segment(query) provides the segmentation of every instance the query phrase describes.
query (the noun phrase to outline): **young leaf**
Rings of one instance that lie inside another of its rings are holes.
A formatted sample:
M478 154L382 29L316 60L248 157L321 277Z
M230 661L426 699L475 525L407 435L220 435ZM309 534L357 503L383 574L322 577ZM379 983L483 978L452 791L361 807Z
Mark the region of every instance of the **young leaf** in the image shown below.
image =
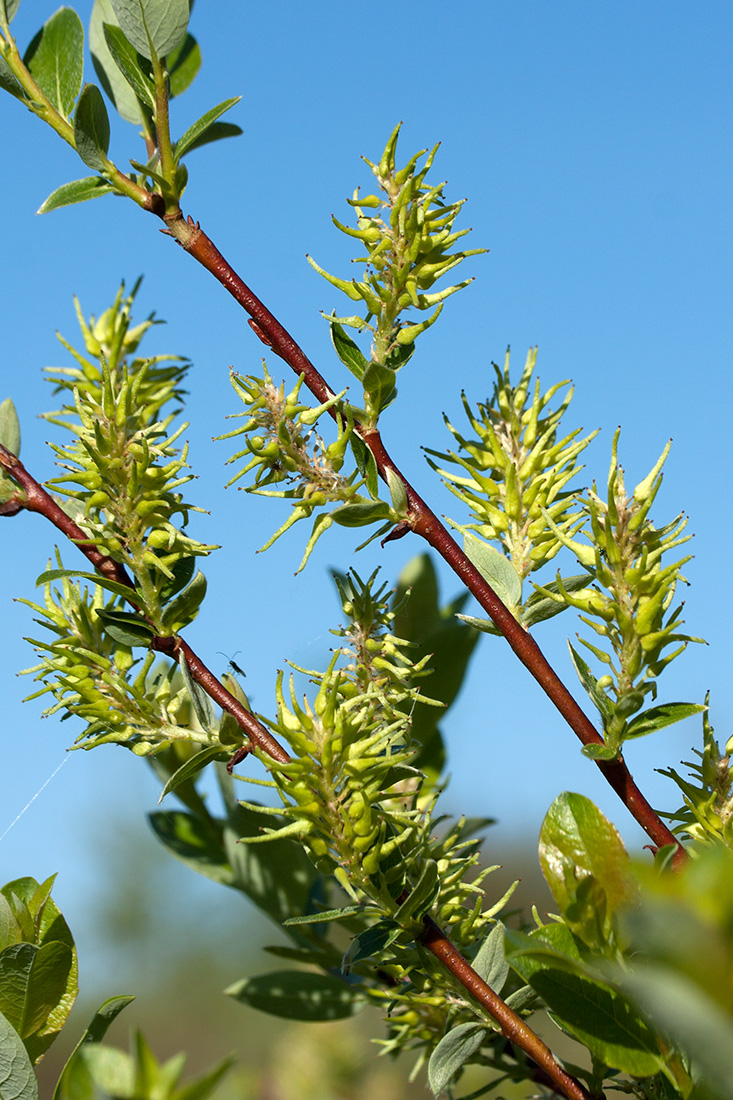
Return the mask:
M67 7L62 7L53 14L31 41L23 60L38 85L57 111L66 119L70 117L76 98L82 87L84 33L80 18L75 11Z
M127 81L123 76L109 51L104 31L105 24L119 26L110 0L95 0L89 26L89 45L95 70L101 85L119 113L126 121L139 125L141 120L141 109L137 98Z
M342 526L349 527L363 526L376 521L389 518L391 509L385 502L376 501L371 503L365 501L345 504L335 509L330 515L333 521Z
M17 457L20 452L21 437L19 420L14 404L10 398L6 398L0 405L0 443L8 450Z
M582 685L601 714L604 723L612 719L614 710L612 701L603 689L598 687L597 681L586 662L580 656L568 640L571 657L578 676Z
M104 590L127 599L136 591L130 587L118 583L98 574L80 570L60 568L46 571L36 579L36 587L60 580L74 578L83 578L97 585Z
M193 151L213 142L230 137L240 136L243 132L241 127L233 123L216 121L207 128L200 135L188 148L187 152ZM185 170L185 165L179 164L179 171Z
M101 1043L110 1026L124 1008L133 1001L135 997L112 997L101 1005L84 1034L76 1045L58 1080L54 1093L53 1100L79 1100L79 1097L94 1096L95 1089L84 1061L84 1054L90 1044Z
M565 792L554 801L545 818L540 832L539 853L543 873L568 926L591 947L599 948L611 936L614 913L635 895L629 870L629 857L617 831L591 800L581 795ZM597 888L594 892L589 889L594 883Z
M363 374L362 383L365 393L369 399L368 406L373 412L380 413L394 400L396 394L396 376L394 371L376 362L370 362Z
M407 496L405 486L402 480L391 468L387 468L386 474L394 511L399 515L406 515L407 511Z
M509 970L509 965L505 958L504 945L504 937L505 931L502 923L497 923L482 944L472 964L473 968L486 983L496 992L500 992L506 980Z
M464 551L471 561L509 610L515 611L521 600L521 581L509 559L494 547L468 533L464 539Z
M0 24L7 31L9 26L17 11L20 0L0 0Z
M120 25L126 37L136 50L146 58L151 59L153 49L158 58L163 58L177 48L185 38L189 19L189 0L112 0L112 5Z
M361 475L365 480L367 489L373 500L379 500L379 476L375 458L372 452L358 436L352 435L349 442L358 468Z
M108 163L107 154L109 146L110 132L109 120L102 96L96 85L85 83L79 98L74 117L74 139L77 152L84 163L89 167L101 172L105 171Z
M164 609L161 620L161 624L166 631L176 632L193 621L206 594L207 584L204 574L199 570L190 582Z
M125 79L140 100L151 108L155 108L155 85L150 75L141 65L138 53L128 41L120 27L110 24L104 24L103 31L106 43L111 56Z
M568 609L568 604L561 601L551 599L541 591L535 591L526 601L522 610L521 621L525 629L529 629L538 622L545 621ZM583 574L562 578L562 584L565 591L572 593L587 586L588 582L588 574ZM542 587L551 592L559 592L559 586L557 581L553 581Z
M114 191L114 187L99 176L92 176L69 182L55 189L46 199L36 213L44 214L65 206L87 201Z
M97 609L96 613L98 618L103 622L106 633L117 642L132 647L139 646L148 647L151 640L154 636L154 632L142 617L136 613L101 609Z
M401 926L394 921L386 919L378 922L353 938L347 951L344 955L341 966L343 972L348 974L349 970L355 963L364 959L375 957L398 937L402 931Z
M224 101L208 111L185 131L181 138L174 145L174 156L179 159L194 147L198 143L200 143L206 132L223 114L239 102L241 97L237 96Z
M227 757L227 753L222 751L221 746L208 746L184 762L170 777L162 789L158 802L159 805L165 796L173 791L182 783L195 778L211 761L218 759L224 761Z
M38 1100L38 1091L36 1079L30 1060L20 1037L4 1016L0 1012L0 1100Z
M368 361L356 344L345 332L341 325L334 320L330 320L330 331L333 344L337 354L342 363L361 381L368 366Z
M242 980L225 989L225 993L241 1003L278 1017L312 1022L342 1019L353 1015L365 1006L365 999L346 983L328 975L305 971L277 971Z
M629 722L624 731L624 740L644 736L650 733L668 726L693 715L705 711L706 707L702 704L676 702L655 706L636 716L633 720Z
M457 1026L443 1036L431 1055L428 1067L428 1082L435 1097L442 1092L465 1063L481 1047L488 1030L483 1024L469 1022Z
M21 86L8 66L4 59L0 55L0 88L19 99L25 101L25 94Z
M180 652L179 663L185 684L194 709L196 717L202 730L213 735L214 717L213 707L210 698L197 682L191 677L184 653Z
M283 922L285 927L290 927L299 925L325 923L344 919L356 915L363 915L367 908L361 904L353 904L336 909L326 910L301 916L291 917Z

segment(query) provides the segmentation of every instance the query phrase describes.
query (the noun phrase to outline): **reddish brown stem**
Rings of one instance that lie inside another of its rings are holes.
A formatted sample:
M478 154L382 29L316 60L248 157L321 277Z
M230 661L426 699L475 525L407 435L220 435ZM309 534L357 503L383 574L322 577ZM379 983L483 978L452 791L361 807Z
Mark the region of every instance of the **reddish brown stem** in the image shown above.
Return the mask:
M500 1026L505 1037L518 1046L538 1065L551 1084L563 1095L571 1100L592 1100L591 1094L574 1078L565 1072L555 1059L551 1051L523 1020L515 1014L466 961L431 918L425 917L425 931L419 940Z
M390 458L376 429L356 428L373 454L381 477L386 481L386 470L392 470L401 479L407 494L411 527L437 551L458 575L499 629L517 656L535 679L584 745L603 744L603 738L550 665L532 636L522 627L451 536L438 518L412 487ZM180 216L167 222L172 236L227 289L253 320L256 334L299 375L303 373L305 384L321 404L335 395L322 376L293 338L238 275L197 223ZM676 845L675 862L686 860L684 848L645 798L634 781L623 758L612 761L595 761L603 775L656 846ZM330 415L338 416L333 407Z
M479 977L433 921L426 917L425 945L501 1026L504 1033L540 1065L550 1079L569 1100L590 1100L580 1084L564 1073L539 1038ZM85 537L84 533L32 476L16 456L0 445L0 464L23 490L6 515L14 515L23 509L41 514L75 544L95 568L106 577L131 589L130 604L139 609L133 598L134 586L123 565L105 555ZM155 636L151 639L151 648L175 658L182 654L192 677L222 709L231 714L253 743L273 759L285 764L291 759L288 753L251 712L239 703L180 636Z
M130 589L129 603L137 610L141 608L135 600L135 586L123 565L101 552L95 544L91 543L78 526L31 475L17 457L0 444L0 464L23 490L23 496L18 498L18 508L41 514L74 543L100 574ZM183 652L191 676L222 708L232 715L253 743L278 762L287 763L291 757L269 732L224 686L211 672L185 641L177 636L156 636L151 639L151 648L175 658Z

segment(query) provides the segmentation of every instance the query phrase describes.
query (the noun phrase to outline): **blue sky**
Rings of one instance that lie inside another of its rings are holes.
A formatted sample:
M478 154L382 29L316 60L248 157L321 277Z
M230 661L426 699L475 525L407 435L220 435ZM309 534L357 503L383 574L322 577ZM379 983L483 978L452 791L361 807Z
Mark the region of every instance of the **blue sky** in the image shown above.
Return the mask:
M732 606L727 575L730 539L731 145L730 4L719 2L489 2L328 3L198 4L190 27L201 43L204 69L190 91L173 106L177 133L214 104L237 93L243 100L229 117L244 128L244 136L193 153L184 204L337 388L346 384L318 310L343 309L337 295L305 263L309 252L326 268L348 274L349 249L328 218L347 216L345 197L370 180L359 155L378 156L392 127L403 119L402 156L441 140L436 166L451 198L468 196L463 222L490 254L470 262L476 283L452 299L399 379L400 399L383 420L384 438L396 461L437 510L460 519L458 506L426 468L419 446L445 447L442 412L459 421L461 387L476 401L491 392L490 364L511 344L516 369L536 342L543 385L571 377L577 388L569 422L603 430L587 454L589 476L605 479L613 430L622 424L621 454L630 486L643 477L671 435L674 445L654 516L660 524L684 509L695 537L685 612L688 629L710 643L690 648L661 687L661 698L699 701L710 687L713 721L724 741L731 731L732 704L727 635ZM212 594L188 638L216 669L237 651L255 707L269 709L275 672L287 657L311 667L325 661L338 611L326 570L345 564L356 541L347 531L324 538L306 571L295 578L303 536L298 528L264 556L254 553L283 519L281 506L224 491L226 445L209 443L237 408L227 368L257 373L263 349L228 296L132 204L111 197L42 217L33 214L53 187L88 172L56 136L5 95L0 102L3 160L3 262L0 266L0 397L12 395L23 421L23 459L39 480L53 475L48 426L35 415L54 405L40 368L66 362L54 330L76 341L71 294L78 293L86 313L103 311L120 282L145 274L137 316L154 309L165 320L146 348L191 356L189 432L195 481L188 497L212 511L196 525L201 538L223 544L206 568ZM68 918L80 926L97 878L90 837L113 831L127 818L137 821L138 844L150 844L141 816L157 795L140 761L114 748L64 755L75 732L20 701L30 686L14 674L32 662L30 613L11 597L30 596L55 541L40 519L23 515L0 524L4 792L0 810L0 835L65 758L67 762L0 842L1 877L60 872L58 896ZM453 779L447 802L451 810L497 816L487 853L500 863L503 843L535 835L547 806L562 789L577 789L596 799L635 846L644 840L552 708L500 641L486 637L474 661L472 679L446 725ZM677 764L699 740L699 723L693 721L630 746L628 762L651 801L673 808L675 790L652 769ZM365 575L379 563L391 578L421 545L409 539L364 552L355 565ZM568 615L538 629L537 638L574 688L564 638L577 628ZM111 152L121 166L143 152L132 126L114 124ZM24 3L13 26L24 44L55 6ZM441 570L445 598L459 586ZM92 3L77 6L85 23Z

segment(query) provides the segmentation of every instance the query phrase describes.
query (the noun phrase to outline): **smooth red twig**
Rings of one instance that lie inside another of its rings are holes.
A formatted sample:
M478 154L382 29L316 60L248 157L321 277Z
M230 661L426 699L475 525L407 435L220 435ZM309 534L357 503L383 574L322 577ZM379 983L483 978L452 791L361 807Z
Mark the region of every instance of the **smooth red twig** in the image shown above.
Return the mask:
M592 1100L591 1095L576 1079L565 1072L555 1059L551 1051L523 1020L515 1014L466 961L431 918L425 917L425 931L419 940L460 983L474 999L486 1009L494 1020L499 1023L503 1034L528 1054L539 1067L552 1085L565 1096L574 1100Z
M445 527L392 461L376 429L360 429L356 429L373 454L381 477L386 481L386 470L391 470L401 478L407 495L411 528L439 553L461 579L501 632L519 659L526 667L584 745L603 744L603 738L547 660L533 637L522 627L451 536ZM223 285L249 315L258 336L299 375L303 374L305 384L321 404L335 395L308 357L284 327L244 282L196 222L180 216L166 220L170 234ZM678 863L686 859L685 849L639 790L623 758L611 762L595 760L596 765L630 812L657 847L676 846L675 859ZM328 410L335 419L337 411L333 408Z

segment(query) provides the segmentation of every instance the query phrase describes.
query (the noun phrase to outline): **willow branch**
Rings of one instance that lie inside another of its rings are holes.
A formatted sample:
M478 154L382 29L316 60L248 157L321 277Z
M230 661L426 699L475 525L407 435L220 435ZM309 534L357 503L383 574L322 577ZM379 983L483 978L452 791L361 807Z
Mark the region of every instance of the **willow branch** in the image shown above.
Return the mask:
M442 964L500 1025L504 1034L538 1064L547 1076L569 1100L592 1100L580 1084L565 1073L539 1038L479 977L435 923L426 916L424 933L421 940ZM139 611L133 582L123 565L101 552L15 456L0 444L0 466L23 490L9 502L11 507L0 506L0 515L13 516L24 510L42 515L67 537L82 553L100 574L131 589L129 603ZM177 635L167 637L155 635L149 647L176 659L183 654L191 676L215 702L232 716L253 743L271 758L281 763L288 763L291 759L288 753L252 713L243 706L208 668L184 639Z
M591 1096L580 1083L561 1068L550 1050L522 1018L516 1015L466 961L447 937L431 918L425 917L425 931L419 940L501 1027L502 1034L532 1058L552 1085L563 1095L574 1100L591 1100Z
M405 486L409 509L409 526L442 556L488 614L515 653L584 745L603 744L603 738L549 663L534 639L519 623L455 541L438 518L395 465L386 450L377 429L364 429L357 425L356 430L371 451L382 479L387 481L387 469L396 474ZM249 315L255 333L299 375L303 374L305 384L321 404L336 396L315 366L289 333L238 275L197 223L179 213L165 219L171 236L221 283ZM683 847L638 788L623 758L611 761L595 760L596 765L632 815L657 847L676 846L675 861L686 859ZM328 410L334 419L338 414L334 407Z
M24 491L11 501L12 508L5 511L8 516L24 510L42 515L67 537L83 554L99 574L130 589L129 604L140 612L134 583L123 565L101 552L42 486L36 481L17 457L0 444L0 465ZM231 715L253 743L278 762L287 763L289 755L258 719L237 700L214 675L180 636L164 636L154 635L150 644L152 649L166 654L176 660L182 652L192 676L215 702Z

